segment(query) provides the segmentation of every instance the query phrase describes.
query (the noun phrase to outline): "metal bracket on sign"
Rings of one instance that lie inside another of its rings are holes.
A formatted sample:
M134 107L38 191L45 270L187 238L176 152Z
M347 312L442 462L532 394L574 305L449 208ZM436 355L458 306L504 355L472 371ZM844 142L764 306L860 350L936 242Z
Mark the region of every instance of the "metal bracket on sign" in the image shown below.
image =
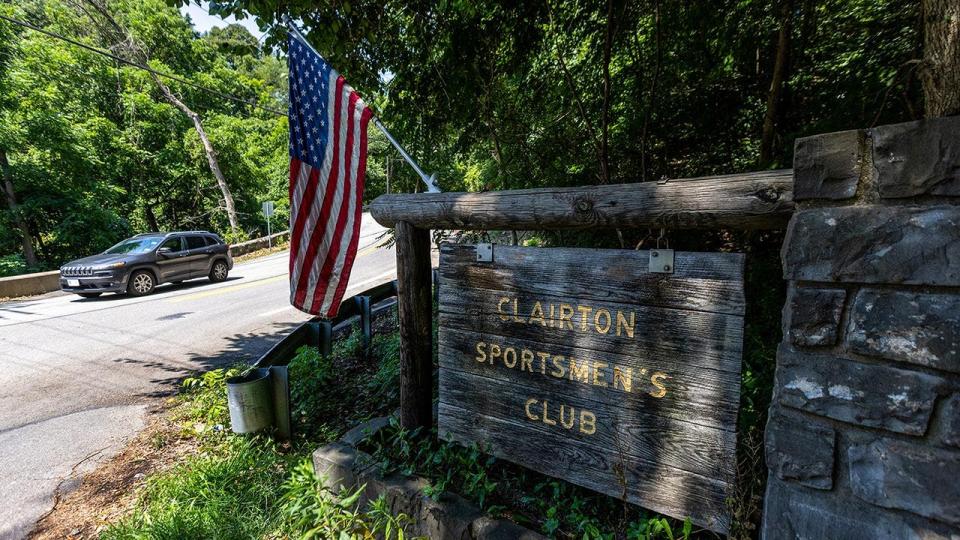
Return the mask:
M477 262L493 262L493 243L480 243L476 245L476 252Z
M670 249L654 249L649 251L649 271L652 273L666 273L670 274L674 272L674 250Z

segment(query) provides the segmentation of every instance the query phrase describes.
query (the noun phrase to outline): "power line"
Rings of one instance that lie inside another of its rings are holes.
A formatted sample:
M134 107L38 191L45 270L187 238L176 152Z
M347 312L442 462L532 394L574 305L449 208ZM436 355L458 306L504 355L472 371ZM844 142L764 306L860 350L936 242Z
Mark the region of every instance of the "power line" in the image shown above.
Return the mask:
M125 59L108 51L103 50L83 43L23 21L0 15L0 19L63 41L97 54L110 58L116 61L186 85L209 93L214 95L263 110L279 116L288 116L287 114L272 108L206 87L174 75L156 70L148 66Z

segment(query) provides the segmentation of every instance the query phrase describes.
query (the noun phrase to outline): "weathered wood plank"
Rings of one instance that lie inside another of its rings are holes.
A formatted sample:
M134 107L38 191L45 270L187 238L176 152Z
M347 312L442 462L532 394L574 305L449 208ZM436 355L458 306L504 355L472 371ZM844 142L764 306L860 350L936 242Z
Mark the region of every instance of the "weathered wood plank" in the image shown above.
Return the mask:
M611 351L645 360L672 358L681 360L688 366L735 373L739 373L742 350L742 318L730 315L637 306L632 309L636 326L632 338L624 331L618 336L615 331L600 335L593 327L583 332L576 323L574 329L546 328L537 323L519 322L512 318L504 321L496 311L497 296L494 291L480 291L472 289L458 289L441 281L439 322L441 326L505 337L514 337L554 345L570 345L577 348L600 352ZM625 310L628 305L590 303L595 306ZM554 300L548 297L540 297L545 301Z
M576 289L578 298L600 301L667 307L743 315L745 300L743 295L744 255L739 253L717 253L707 257L691 252L675 252L673 274L648 273L650 251L586 249L580 248L545 249L536 255L537 264L529 264L530 248L502 245L494 245L494 264L477 264L475 245L443 243L441 247L440 279L462 281L470 287L534 295L564 296ZM569 259L576 259L576 263L571 265Z
M605 407L621 408L642 414L658 416L731 431L735 428L739 402L737 389L740 383L739 373L702 369L691 372L688 365L668 359L644 359L607 352L603 353L559 345L547 346L532 341L486 335L443 327L440 331L440 367L532 387L544 395L557 395L571 392ZM586 383L569 372L569 358L588 366L588 379ZM533 360L526 366L522 361L523 349L533 353ZM600 362L597 382L606 388L593 383L594 362ZM509 353L505 363L503 351L508 347L516 350L516 357ZM495 359L491 354L491 345L497 345L501 350ZM615 386L612 378L614 368L620 370ZM484 343L482 356L477 350L477 343ZM661 372L665 377L657 376L655 385L652 377ZM547 353L549 358L538 357L537 353ZM616 391L607 390L612 385Z
M482 415L441 402L439 406L440 436L467 445L478 443L488 452L543 474L563 478L575 484L638 504L667 515L689 517L692 522L725 534L729 527L729 519L724 500L732 494L732 483L706 477L645 461L617 452L613 447L602 453L590 446L567 437L544 431L535 433L537 444L531 445L528 440L534 432L520 424Z
M477 262L474 246L449 245L442 248L439 304L440 432L462 443L487 445L493 454L533 469L682 519L686 517L717 532L726 532L730 517L725 502L736 479L736 418L739 406L744 307L742 255L675 252L674 274L650 274L647 252L524 248L497 245L491 262Z
M597 454L613 450L649 462L712 478L732 478L735 474L734 462L727 461L723 448L736 444L736 432L718 429L665 418L624 408L604 408L594 401L575 394L567 394L557 400L552 399L535 387L497 380L505 392L493 400L486 390L492 379L450 369L441 372L440 379L444 389L440 402L470 410L475 413L509 422L522 422L528 429L556 433L594 447ZM595 421L582 426L580 416L584 411L595 415Z
M777 229L785 227L794 209L792 194L793 184L792 169L675 180L662 184L652 182L614 185L516 190L499 192L398 194L381 195L371 205L371 214L382 226L393 227L400 220L423 228L487 230L545 230L607 228L649 228L696 229L736 228L741 229Z
M396 236L398 307L400 341L400 423L404 428L413 429L419 427L428 429L432 424L432 293L432 279L429 231L417 228L405 222L396 223Z

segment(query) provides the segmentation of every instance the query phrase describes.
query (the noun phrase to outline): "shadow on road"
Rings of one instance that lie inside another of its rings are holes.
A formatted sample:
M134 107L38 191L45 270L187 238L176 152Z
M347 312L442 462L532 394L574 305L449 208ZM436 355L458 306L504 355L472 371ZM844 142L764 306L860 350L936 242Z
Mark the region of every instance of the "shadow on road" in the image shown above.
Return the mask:
M176 364L160 361L129 358L119 358L113 361L126 366L135 366L168 373L170 377L158 376L149 380L157 387L154 391L137 394L143 397L168 397L176 394L183 380L187 377L214 369L240 365L251 365L283 338L302 323L296 322L289 323L274 323L262 331L234 334L226 338L227 344L220 352L211 355L191 354L182 363Z

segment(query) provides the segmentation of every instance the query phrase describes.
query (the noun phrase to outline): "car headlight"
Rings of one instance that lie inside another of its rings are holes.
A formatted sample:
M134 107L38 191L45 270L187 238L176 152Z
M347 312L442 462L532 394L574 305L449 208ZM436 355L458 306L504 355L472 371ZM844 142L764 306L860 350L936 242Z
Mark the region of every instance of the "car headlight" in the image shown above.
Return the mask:
M97 268L97 270L111 270L124 267L126 263L122 261L118 262L107 265L102 266Z

